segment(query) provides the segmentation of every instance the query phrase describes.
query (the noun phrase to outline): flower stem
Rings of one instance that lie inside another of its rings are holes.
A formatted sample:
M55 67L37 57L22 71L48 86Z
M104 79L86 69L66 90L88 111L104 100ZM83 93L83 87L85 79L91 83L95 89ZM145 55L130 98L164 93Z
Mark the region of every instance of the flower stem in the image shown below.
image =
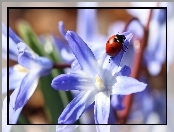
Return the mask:
M56 64L56 62L53 66L53 68L60 69L67 68L71 68L71 64Z

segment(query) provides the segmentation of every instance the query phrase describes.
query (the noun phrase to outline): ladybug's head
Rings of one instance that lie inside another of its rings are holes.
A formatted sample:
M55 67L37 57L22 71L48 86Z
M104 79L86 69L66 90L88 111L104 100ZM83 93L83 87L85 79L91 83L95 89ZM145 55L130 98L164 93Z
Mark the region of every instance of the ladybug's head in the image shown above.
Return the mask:
M118 39L122 44L126 38L124 35L122 35L116 34L117 39Z

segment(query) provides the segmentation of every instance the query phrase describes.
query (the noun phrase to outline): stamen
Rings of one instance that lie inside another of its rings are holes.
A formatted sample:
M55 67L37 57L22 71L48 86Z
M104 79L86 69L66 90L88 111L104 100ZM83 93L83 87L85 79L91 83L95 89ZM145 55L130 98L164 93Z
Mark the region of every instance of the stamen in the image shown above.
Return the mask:
M95 77L95 84L97 88L99 91L103 91L105 88L104 84L102 80L99 76L98 73Z

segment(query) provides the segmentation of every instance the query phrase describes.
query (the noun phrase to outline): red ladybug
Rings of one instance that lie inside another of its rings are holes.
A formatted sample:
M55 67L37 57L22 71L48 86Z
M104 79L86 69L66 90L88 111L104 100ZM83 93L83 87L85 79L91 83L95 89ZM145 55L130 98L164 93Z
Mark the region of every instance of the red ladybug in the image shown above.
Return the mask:
M124 48L123 50L123 46L124 40L127 38L123 35L116 34L116 35L111 36L108 40L106 44L106 52L108 55L112 57L116 55L122 50L125 52ZM126 45L125 47L127 48Z

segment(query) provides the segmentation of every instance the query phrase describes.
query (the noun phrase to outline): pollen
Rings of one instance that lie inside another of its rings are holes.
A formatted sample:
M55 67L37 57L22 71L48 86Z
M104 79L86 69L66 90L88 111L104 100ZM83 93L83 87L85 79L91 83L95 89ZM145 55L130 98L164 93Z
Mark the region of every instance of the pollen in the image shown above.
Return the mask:
M28 69L25 68L18 64L14 66L14 70L21 72L28 72Z
M98 74L95 76L95 84L97 88L99 91L103 91L105 88L105 86L102 80Z

